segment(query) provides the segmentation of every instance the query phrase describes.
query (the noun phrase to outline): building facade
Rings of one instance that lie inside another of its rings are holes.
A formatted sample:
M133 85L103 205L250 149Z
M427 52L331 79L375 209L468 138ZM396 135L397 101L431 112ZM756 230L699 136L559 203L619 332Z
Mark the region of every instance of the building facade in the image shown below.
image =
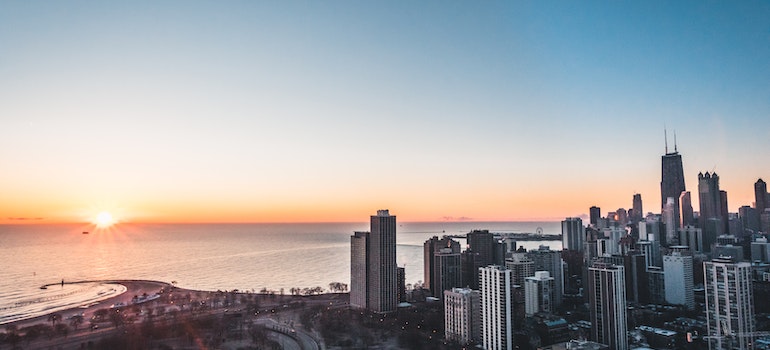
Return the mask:
M693 258L689 252L689 247L685 246L673 246L671 252L663 257L665 298L668 303L678 305L682 305L689 310L693 310L695 305L694 300Z
M535 271L548 271L550 276L554 278L554 284L552 300L553 307L557 308L561 306L563 301L564 287L564 265L559 251L550 250L548 246L541 245L538 250L532 250L528 252L529 257L534 263L534 267Z
M350 298L350 305L359 308L368 308L368 277L369 267L368 262L369 240L369 232L355 232L351 239L351 275Z
M564 249L578 251L582 250L585 237L585 229L580 218L566 218L562 223L562 241Z
M512 298L513 286L511 271L500 266L494 265L480 268L479 278L482 321L482 344L485 350L509 350L513 349L513 302Z
M459 242L453 240L449 237L445 236L440 239L436 236L434 236L426 241L423 246L424 252L424 277L423 282L425 287L430 289L434 297L442 297L444 289L437 289L436 285L441 285L441 276L435 276L436 270L434 267L434 263L436 259L435 254L443 249L449 248L449 252L457 254L457 268L461 269L461 262L460 258L461 250ZM457 284L450 287L459 287L463 284L461 280Z
M368 309L374 312L383 313L395 311L398 303L398 284L396 258L396 216L390 215L388 210L378 210L377 215L370 216L370 227L368 257Z
M755 329L754 306L751 271L751 264L744 262L736 262L731 258L717 258L704 263L704 273L706 308L709 343L709 350L722 349L750 349L754 339L753 333Z
M524 286L525 300L525 311L527 316L531 316L537 313L553 313L553 302L554 278L550 276L549 271L536 271L534 276L525 278Z
M589 308L592 326L591 331L591 337L593 341L608 345L610 349L621 350L628 350L627 331L627 319L624 266L595 262L588 270L588 280Z
M462 345L472 344L480 340L480 320L481 316L480 307L480 292L467 288L453 288L443 292L444 303L445 307L445 340L458 342Z
M677 152L676 147L674 152L669 154L667 149L666 154L662 156L661 195L661 209L665 206L668 198L674 198L674 211L673 215L675 224L678 228L681 219L680 212L680 204L679 202L682 192L686 191L683 170L682 160L681 155Z

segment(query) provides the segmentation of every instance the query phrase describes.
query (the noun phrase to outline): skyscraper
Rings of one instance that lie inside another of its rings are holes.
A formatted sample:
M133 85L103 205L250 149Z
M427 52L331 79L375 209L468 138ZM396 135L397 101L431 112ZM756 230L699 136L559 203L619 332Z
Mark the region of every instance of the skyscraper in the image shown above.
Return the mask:
M687 246L671 246L671 253L663 257L665 299L669 304L683 305L689 310L694 310L693 267L693 260L691 255Z
M681 156L677 151L675 141L675 149L673 153L669 153L666 145L666 154L662 156L661 196L661 208L665 206L668 197L674 198L674 222L678 227L681 221L680 208L679 200L682 192L686 191L683 170L682 160Z
M553 305L552 301L554 285L554 278L546 271L536 271L534 276L525 278L524 286L525 294L525 311L528 317L540 312L549 313L553 311Z
M467 234L466 237L470 250L478 254L477 258L477 262L481 268L482 267L493 264L494 258L494 235L487 230L474 230Z
M460 260L461 249L459 242L456 241L447 236L440 239L435 235L424 243L424 285L431 290L433 296L440 297L443 295L443 289L435 289L439 288L433 284L442 276L436 276L434 267L436 258L435 254L445 248L449 248L451 253L457 253L457 269L461 269ZM453 287L458 287L462 285L462 280L456 285L451 286ZM460 273L458 272L456 277L460 278ZM446 269L446 266L441 267ZM443 254L447 253L445 250Z
M598 222L601 217L601 210L599 207L593 206L589 209L590 226L592 224L595 228L598 224Z
M479 268L480 275L481 312L482 316L482 344L485 350L511 350L513 346L513 302L512 298L513 286L511 275L511 271L496 265Z
M447 247L434 252L433 261L433 279L430 286L434 296L443 297L443 291L462 286L462 270L461 255L460 250Z
M596 261L588 270L589 276L588 280L589 306L592 326L591 331L591 340L609 345L610 349L623 350L628 349L627 334L627 320L625 286L624 267L620 265L614 265Z
M535 271L548 271L550 276L554 278L554 283L552 303L554 308L557 308L562 305L564 284L562 259L559 251L550 250L548 246L541 245L538 250L530 250L528 254L530 258L534 263Z
M755 329L754 306L751 271L751 264L744 262L735 262L731 257L720 257L704 263L704 277L707 321L709 340L709 349L750 349L754 338L752 333Z
M396 216L391 216L388 210L378 210L376 215L370 217L370 232L368 236L367 262L368 266L367 281L367 308L373 312L382 313L395 311L398 301L398 284L396 260Z
M766 183L760 178L754 185L755 191L755 207L759 215L764 212L765 208L767 208L767 198L768 196Z
M684 227L690 225L696 225L694 218L694 214L692 205L691 194L689 191L686 191L681 194L680 198L680 202L681 222L680 227Z
M369 232L355 232L351 239L351 275L350 302L351 306L361 308L368 308L368 283L369 263L368 259L369 251Z
M720 219L723 226L727 219L722 217L722 195L720 194L719 183L719 176L715 173L711 174L707 171L705 174L699 173L698 176L698 185L700 209L700 214L699 219L700 227L705 229L707 220L712 219ZM723 233L726 230L722 229Z
M480 340L480 327L481 323L480 300L480 295L479 291L466 288L454 288L443 292L445 309L445 338L450 341L455 341L463 345L467 345Z
M642 199L641 194L634 194L633 197L633 206L632 204L633 214L631 220L633 224L637 224L640 220L641 221L644 215L643 210Z
M519 252L512 254L511 258L507 259L505 263L507 269L511 270L511 277L514 285L517 285L523 287L525 278L534 276L535 270L535 263L529 258L527 253Z
M578 251L582 250L585 237L585 229L580 218L566 218L562 223L562 231L563 249Z
M679 225L676 221L675 215L676 211L676 204L674 198L668 197L665 204L662 209L662 216L664 224L665 230L665 235L663 235L663 241L665 246L669 246L678 244L677 232Z

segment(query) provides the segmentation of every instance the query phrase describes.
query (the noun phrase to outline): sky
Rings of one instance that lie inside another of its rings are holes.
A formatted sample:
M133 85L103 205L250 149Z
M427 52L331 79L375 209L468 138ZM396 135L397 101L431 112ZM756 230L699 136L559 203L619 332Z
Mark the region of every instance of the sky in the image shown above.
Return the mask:
M365 221L379 209L387 208L402 221L476 220L481 221L540 221L582 215L594 204L606 211L631 207L633 193L642 193L645 211L660 212L661 155L665 154L664 129L668 134L668 148L682 153L686 185L697 209L697 172L717 171L731 211L754 202L753 185L758 178L770 179L770 6L767 1L642 1L632 2L582 1L325 1L159 1L1 1L0 6L0 223L86 222L105 210L122 222L320 222Z

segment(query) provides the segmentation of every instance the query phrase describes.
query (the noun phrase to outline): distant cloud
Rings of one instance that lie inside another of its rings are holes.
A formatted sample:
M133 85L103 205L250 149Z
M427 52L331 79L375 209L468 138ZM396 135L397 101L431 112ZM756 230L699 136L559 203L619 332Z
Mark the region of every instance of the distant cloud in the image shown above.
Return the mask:
M44 220L44 218L38 217L33 218L19 217L9 217L6 219L14 221L31 221Z
M460 216L462 217L444 216L442 218L443 221L470 221L474 219L470 217Z

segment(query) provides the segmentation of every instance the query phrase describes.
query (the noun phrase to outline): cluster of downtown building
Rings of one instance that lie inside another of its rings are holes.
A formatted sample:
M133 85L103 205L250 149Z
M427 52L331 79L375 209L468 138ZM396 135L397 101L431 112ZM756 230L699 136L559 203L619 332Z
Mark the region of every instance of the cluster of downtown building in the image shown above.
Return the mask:
M508 236L475 229L466 235L467 249L450 237L433 237L424 243L424 291L444 303L445 340L488 349L513 349L522 340L544 349L629 349L640 346L637 335L646 336L643 346L658 348L683 347L674 340L683 338L694 348L707 345L709 349L762 349L769 345L756 329L754 294L770 291L770 247L766 235L770 230L770 199L765 182L760 179L755 182L755 206L742 206L738 213L728 213L727 192L719 188L719 175L707 172L698 174L699 212L693 210L690 192L686 190L681 155L675 150L662 156L661 201L660 214L644 213L641 194L632 195L632 208L615 210L602 216L600 208L591 207L589 224L578 218L566 218L562 223L562 251L551 250L547 245L527 252ZM393 312L405 299L404 272L395 262L396 220L386 211L380 211L371 218L371 232L356 232L351 238L351 305L377 312ZM629 315L657 308L675 309L694 318L678 318L669 327L659 328L629 322ZM578 304L587 309L587 319L569 323L565 319Z

